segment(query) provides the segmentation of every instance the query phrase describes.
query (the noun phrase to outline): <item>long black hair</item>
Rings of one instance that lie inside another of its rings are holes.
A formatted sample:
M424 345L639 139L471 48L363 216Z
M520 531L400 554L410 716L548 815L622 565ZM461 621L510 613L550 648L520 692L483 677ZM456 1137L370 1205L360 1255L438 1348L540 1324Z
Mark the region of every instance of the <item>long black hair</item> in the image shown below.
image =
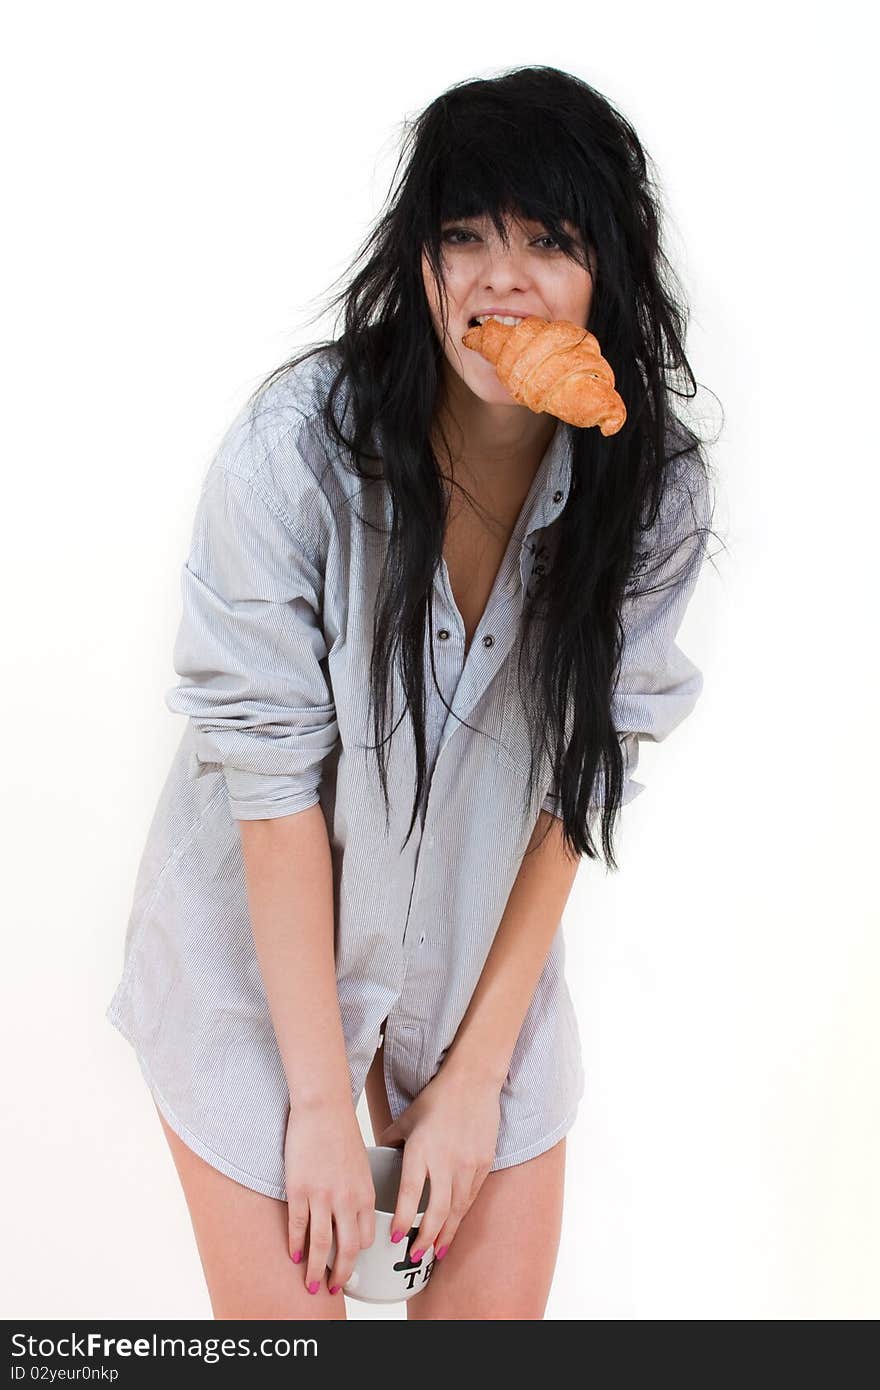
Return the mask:
M443 348L432 323L422 275L423 253L433 269L446 318L440 226L449 219L489 215L503 239L508 215L538 221L581 266L588 247L597 258L588 327L597 338L627 408L626 424L615 436L571 427L572 487L561 518L558 557L540 600L523 604L525 632L534 631L535 666L519 688L532 691L530 725L535 736L527 797L537 789L539 746L551 757L566 842L572 853L599 858L591 833L591 801L600 767L604 788L600 845L608 866L617 869L612 843L626 769L610 708L622 649L621 605L637 569L643 575L652 565L643 540L658 516L673 461L686 455L694 471L687 487L692 496L710 482L703 444L671 409L670 397L693 398L697 385L683 350L688 311L661 243L661 209L645 151L630 123L588 83L551 66L529 66L453 85L404 126L404 137L388 203L363 245L331 306L344 304L343 334L284 361L263 380L250 398L315 353L334 348L340 364L323 406L324 426L354 473L388 487L392 523L376 607L370 679L376 757L387 817L389 805L385 753L391 664L396 660L413 724L417 778L408 837L415 825L426 773L424 650L434 575L441 560L448 502L441 467L431 442L443 385ZM353 420L347 437L334 409L344 382ZM580 230L582 245L561 225L567 221ZM697 544L704 550L707 527L701 526ZM365 460L381 463L378 472L364 469Z

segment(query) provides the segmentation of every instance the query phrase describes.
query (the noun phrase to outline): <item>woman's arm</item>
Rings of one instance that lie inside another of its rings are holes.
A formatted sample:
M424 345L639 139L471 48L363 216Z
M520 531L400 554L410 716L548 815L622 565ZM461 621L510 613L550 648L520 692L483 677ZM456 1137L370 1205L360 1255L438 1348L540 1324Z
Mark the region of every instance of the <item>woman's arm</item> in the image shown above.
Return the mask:
M564 845L562 820L542 810L522 863L472 998L442 1065L442 1071L483 1078L503 1085L515 1046L562 915L580 860L578 856L572 857ZM547 820L552 823L543 840Z
M336 1252L327 1285L336 1294L349 1278L359 1251L375 1239L375 1197L369 1164L353 1101L336 983L332 860L325 817L319 802L289 815L240 821L252 935L290 1095L284 1152L290 1254L295 1263L304 1262L304 1280L310 1292L316 1293L325 1274L335 1222Z
M249 913L255 947L288 1086L298 1108L340 1104L352 1107L351 1087L336 984L332 865L326 822L319 802L305 810L283 817L239 821L245 864Z

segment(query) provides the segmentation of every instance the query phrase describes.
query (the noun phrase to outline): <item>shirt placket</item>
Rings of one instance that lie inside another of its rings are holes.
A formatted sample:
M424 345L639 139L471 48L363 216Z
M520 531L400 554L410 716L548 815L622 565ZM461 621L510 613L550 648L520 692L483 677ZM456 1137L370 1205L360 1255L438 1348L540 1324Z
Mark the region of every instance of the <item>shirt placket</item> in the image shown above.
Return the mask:
M413 962L428 944L426 923L431 921L430 907L436 896L437 876L432 865L436 825L444 810L431 797L437 764L511 652L519 630L523 603L529 586L544 581L548 551L543 539L547 511L557 515L565 493L557 487L547 508L533 498L530 512L532 524L518 538L512 537L485 610L465 656L466 627L453 597L446 561L441 557L432 592L434 608L434 662L440 687L451 710L447 710L434 685L426 636L426 729L427 751L426 784L416 833L419 839L414 865L414 874L401 941L402 957L398 1004L389 1016L388 1027L393 1034L397 1025L407 1042L416 1031L421 1041L424 1027L416 995L411 998L407 986Z
M465 626L453 597L445 560L440 565L432 594L436 613L434 662L442 692L452 711L447 711L427 670L428 694L428 726L431 732L425 794L420 820L421 832L414 868L414 878L402 938L403 964L402 998L412 956L427 945L426 925L431 919L431 905L436 895L436 878L432 862L437 817L443 813L431 796L437 766L455 732L472 711L510 653L518 628L522 603L519 565L525 546L521 542L518 555L513 542L497 578L487 605L465 656ZM413 1018L416 1004L405 1003L407 1022Z

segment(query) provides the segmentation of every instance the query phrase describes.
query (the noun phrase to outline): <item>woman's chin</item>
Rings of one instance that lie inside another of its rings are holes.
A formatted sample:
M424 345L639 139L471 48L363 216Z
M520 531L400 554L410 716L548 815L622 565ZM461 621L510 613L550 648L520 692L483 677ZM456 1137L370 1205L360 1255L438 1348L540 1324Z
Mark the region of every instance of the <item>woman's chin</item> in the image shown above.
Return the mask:
M474 394L487 404L508 405L516 404L510 393L499 380L494 366L485 359L481 359L485 367L485 371L481 370L468 374L467 383Z

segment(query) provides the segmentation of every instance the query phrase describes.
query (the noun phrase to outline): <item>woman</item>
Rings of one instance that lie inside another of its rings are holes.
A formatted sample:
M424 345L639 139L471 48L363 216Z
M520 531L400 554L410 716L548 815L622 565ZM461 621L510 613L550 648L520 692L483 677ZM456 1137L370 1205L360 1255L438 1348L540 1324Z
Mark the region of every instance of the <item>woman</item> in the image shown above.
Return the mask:
M600 857L591 832L600 813L603 857L615 869L612 832L619 809L643 789L633 779L640 737L662 740L694 707L702 677L673 641L700 569L709 514L707 469L699 444L670 411L670 369L692 382L641 147L631 127L590 87L557 69L537 67L451 88L413 123L407 170L373 236L369 260L344 292L345 333L273 371L230 427L206 475L183 575L183 618L173 656L180 680L165 699L189 720L153 820L135 888L124 970L107 1015L135 1047L183 1184L216 1318L345 1318L341 1287L375 1233L372 1183L355 1107L365 1089L376 1143L403 1145L403 1177L394 1226L408 1234L426 1175L432 1192L412 1260L434 1245L432 1278L406 1306L409 1318L542 1318L561 1230L565 1144L584 1086L578 1030L564 976L563 909L581 856ZM624 429L608 438L516 404L483 356L461 345L470 320L489 313L571 320L594 331L629 410Z

